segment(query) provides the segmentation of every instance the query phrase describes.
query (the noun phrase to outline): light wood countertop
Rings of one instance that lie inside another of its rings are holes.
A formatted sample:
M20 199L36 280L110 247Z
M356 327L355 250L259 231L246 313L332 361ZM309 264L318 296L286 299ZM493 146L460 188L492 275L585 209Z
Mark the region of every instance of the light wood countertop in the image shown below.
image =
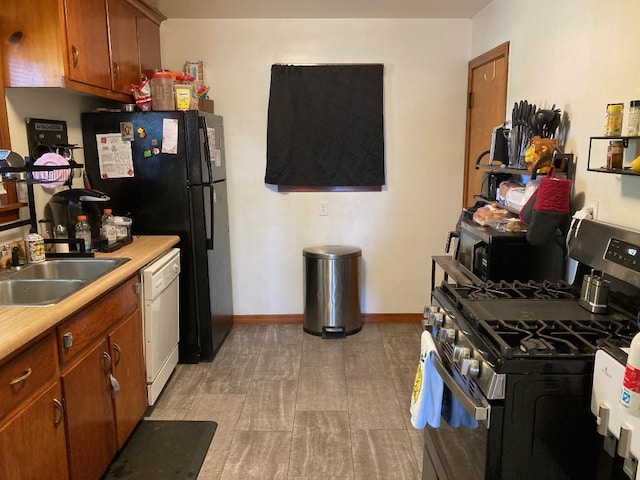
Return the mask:
M80 310L88 304L139 271L146 265L179 242L179 236L163 235L134 237L134 242L112 253L96 253L96 258L129 258L129 261L56 304L52 306L42 307L0 307L0 364L4 362L8 357L32 340L42 336L61 321Z

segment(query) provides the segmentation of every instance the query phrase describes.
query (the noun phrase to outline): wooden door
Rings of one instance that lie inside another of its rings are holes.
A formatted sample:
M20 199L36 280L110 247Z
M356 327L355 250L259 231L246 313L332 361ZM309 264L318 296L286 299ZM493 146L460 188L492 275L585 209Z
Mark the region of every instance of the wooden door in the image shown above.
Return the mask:
M468 79L468 102L466 140L465 145L465 164L463 198L463 206L471 206L475 204L474 196L481 192L483 171L475 169L476 160L480 154L490 148L492 129L505 121L506 114L509 43L507 42L470 61ZM483 163L488 163L488 156L483 159Z
M111 88L109 52L107 29L107 17L105 0L65 0L66 10L66 21L69 70L69 76L72 80L90 85L107 89Z
M26 408L0 429L0 479L38 480L42 479L63 480L69 477L68 471L64 417L61 389L59 383L55 383Z
M131 85L140 83L140 66L138 50L136 13L130 5L122 0L108 0L109 39L111 51L111 86L112 90L131 95Z
M116 452L116 441L110 382L111 361L108 351L107 339L104 339L62 376L66 411L70 470L72 479L98 479L107 468Z
M147 407L146 382L143 346L142 323L140 310L136 310L134 314L130 315L125 321L110 334L109 339L113 361L113 374L119 384L120 389L113 399L115 410L117 445L118 449L121 448L143 415Z

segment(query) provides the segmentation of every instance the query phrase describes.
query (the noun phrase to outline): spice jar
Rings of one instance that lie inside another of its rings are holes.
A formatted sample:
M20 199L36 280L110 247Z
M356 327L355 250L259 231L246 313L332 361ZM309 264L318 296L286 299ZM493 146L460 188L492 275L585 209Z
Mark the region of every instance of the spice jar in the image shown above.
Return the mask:
M615 141L610 141L607 150L607 159L606 168L608 169L617 170L622 169L623 157L623 140L617 140Z
M607 104L607 110L604 136L620 136L622 133L622 127L623 111L624 105L621 103L614 104Z
M27 262L30 263L37 263L44 262L46 258L45 253L45 248L44 241L41 235L33 233L26 236L25 241L25 247Z
M173 91L173 79L171 73L162 71L163 72L156 72L151 79L151 90L152 110L157 111L166 111L175 110Z
M630 102L629 116L629 120L627 132L627 136L637 136L640 132L640 100L635 100Z

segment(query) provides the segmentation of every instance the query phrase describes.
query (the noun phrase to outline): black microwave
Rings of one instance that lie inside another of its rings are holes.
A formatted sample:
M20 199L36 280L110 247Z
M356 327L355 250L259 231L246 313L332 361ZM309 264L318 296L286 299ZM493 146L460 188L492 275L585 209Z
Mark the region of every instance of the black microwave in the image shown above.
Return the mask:
M462 270L469 275L485 282L490 281L496 282L502 280L511 282L517 280L525 282L530 280L541 282L545 280L556 281L564 279L564 250L562 237L552 239L547 245L540 247L531 246L526 239L526 233L501 231L490 226L482 226L467 218L462 218L460 222L459 235L457 251L457 259Z

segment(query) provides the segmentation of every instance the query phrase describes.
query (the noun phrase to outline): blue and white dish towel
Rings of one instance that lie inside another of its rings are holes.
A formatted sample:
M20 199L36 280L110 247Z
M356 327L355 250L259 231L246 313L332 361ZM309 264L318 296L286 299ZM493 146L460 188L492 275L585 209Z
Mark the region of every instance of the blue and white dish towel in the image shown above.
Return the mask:
M416 374L412 393L410 409L412 426L417 429L423 429L427 423L434 428L438 428L440 424L443 394L443 381L436 369L434 363L435 361L434 356L439 356L434 342L430 332L426 330L422 333L421 342L421 349L420 358Z

